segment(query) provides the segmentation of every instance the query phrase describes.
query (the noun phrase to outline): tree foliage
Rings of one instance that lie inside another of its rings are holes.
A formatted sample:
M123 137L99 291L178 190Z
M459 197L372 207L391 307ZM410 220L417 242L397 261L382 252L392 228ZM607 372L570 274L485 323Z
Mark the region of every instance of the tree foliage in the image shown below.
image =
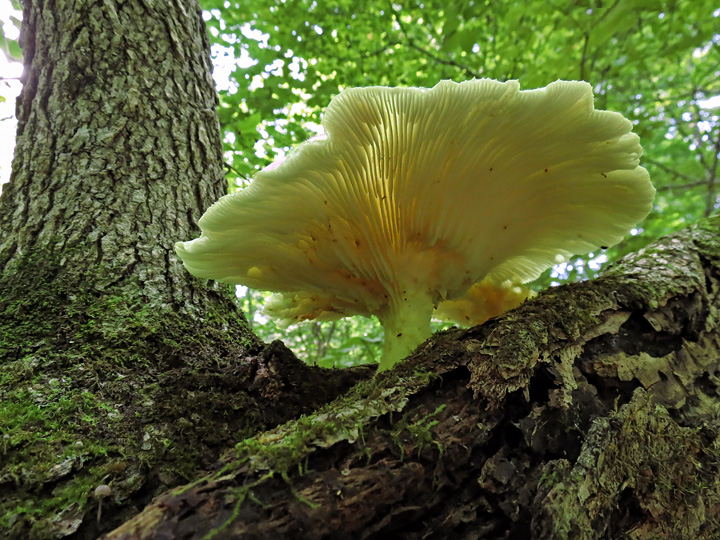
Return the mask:
M520 80L523 88L542 87L557 79L584 79L594 85L598 108L617 111L632 119L645 147L645 163L660 191L655 214L645 223L649 236L658 236L710 212L717 206L718 101L706 102L720 93L720 11L713 0L627 0L579 2L556 1L416 1L397 3L381 1L355 2L337 0L205 1L215 53L243 60L230 75L229 88L221 92L221 120L226 132L226 151L241 182L275 155L312 134L308 127L320 123L322 110L342 88L367 85L432 86L441 79L464 80L475 77Z
M217 66L235 65L221 91L220 117L225 131L225 151L230 189L245 186L254 172L319 130L323 111L333 96L346 87L376 85L431 87L441 79L463 80L479 77L520 80L522 88L542 87L557 79L584 79L594 86L597 108L620 112L632 120L646 152L642 163L649 169L658 191L654 212L619 246L578 259L547 272L535 285L539 289L555 283L593 277L603 263L640 248L653 239L712 213L718 206L720 139L718 114L720 82L720 12L713 0L627 0L576 2L557 0L383 1L352 2L348 0L207 0L203 1ZM325 365L336 365L343 360L320 353L333 350L344 358L349 354L357 361L370 361L379 341L378 326L362 322L312 323L297 331L280 331L264 318L256 317L256 330L265 337L280 337L296 345L304 357ZM261 303L263 296L248 290L241 302Z

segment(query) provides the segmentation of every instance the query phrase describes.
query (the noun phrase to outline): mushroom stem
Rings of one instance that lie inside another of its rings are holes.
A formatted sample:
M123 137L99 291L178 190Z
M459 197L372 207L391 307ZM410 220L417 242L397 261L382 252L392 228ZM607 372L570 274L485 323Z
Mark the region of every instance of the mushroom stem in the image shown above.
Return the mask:
M432 298L427 291L419 292L413 292L409 291L399 291L399 296L384 316L379 317L384 329L384 343L383 356L379 365L378 371L384 371L389 369L409 355L417 346L428 338L431 334L430 322L434 305Z

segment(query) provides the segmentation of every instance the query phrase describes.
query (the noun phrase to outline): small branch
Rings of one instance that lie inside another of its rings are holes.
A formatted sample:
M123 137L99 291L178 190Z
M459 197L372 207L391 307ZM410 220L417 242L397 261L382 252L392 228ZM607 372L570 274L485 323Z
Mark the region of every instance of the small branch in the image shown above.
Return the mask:
M388 43L374 51L373 51L366 53L366 57L369 57L376 56L384 52L388 49L402 43L396 41L392 41L388 42Z
M679 172L661 163L651 159L644 158L644 161L653 165L676 177L692 183L696 182L696 179L685 174ZM696 185L701 185L705 183L705 181L699 181Z
M676 189L688 189L696 187L704 186L708 184L707 180L698 181L686 184L678 185L673 185L658 187L656 191L668 191Z
M415 44L409 34L398 13L390 3L390 10L401 31L405 36L407 40L407 45L412 48L438 63L451 66L459 69L465 72L469 75L475 78L481 78L481 74L473 70L469 67L450 59L440 57L429 51Z
M446 65L452 66L464 71L471 76L475 78L481 78L481 74L464 65L452 60L442 58L416 45L412 41L408 41L408 45L412 48L420 52L426 56L441 64Z
M580 63L580 72L579 76L580 80L585 80L585 65L587 58L588 46L589 48L590 33L586 32L584 35L584 41Z
M318 348L317 359L318 361L324 358L330 345L330 342L337 325L337 321L333 321L329 329L328 330L327 334L319 334L321 339L318 343Z
M254 328L254 321L255 307L254 307L252 294L250 294L250 288L246 292L245 299L247 303L246 318L248 325L251 329Z
M223 163L223 164L225 168L234 172L240 177L244 178L244 176L241 172L236 169L231 165L226 162Z

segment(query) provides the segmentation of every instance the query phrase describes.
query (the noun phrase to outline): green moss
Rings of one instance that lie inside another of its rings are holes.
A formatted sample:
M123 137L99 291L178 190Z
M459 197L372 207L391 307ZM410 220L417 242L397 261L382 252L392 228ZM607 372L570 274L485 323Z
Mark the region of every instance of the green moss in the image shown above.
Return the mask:
M718 505L720 489L716 476L719 459L717 449L707 442L718 440L716 414L708 416L712 421L699 427L685 427L676 422L666 409L654 403L652 396L638 388L630 401L606 418L596 419L579 456L573 466L564 460L548 463L538 486L547 493L543 507L544 519L538 521L538 527L545 528L547 537L558 538L581 537L577 531L593 531L593 524L607 520L607 508L617 508L619 512L627 511L627 507L644 509L646 518L635 529L645 531L643 538L715 538L719 520L705 510ZM619 505L618 501L623 497L632 497L634 504Z
M0 501L0 529L9 531L7 538L57 538L60 519L79 520L97 504L92 494L97 485L111 483L114 499L124 501L152 477L160 489L163 482L179 483L191 477L202 459L214 459L216 445L229 445L257 429L251 416L241 421L223 420L217 409L227 407L229 411L246 406L244 395L228 396L222 388L201 387L205 371L230 372L237 366L218 367L217 357L227 355L240 361L249 346L257 347L241 316L226 308L232 304L218 301L216 313L206 305L205 322L174 311L172 306L153 305L143 297L141 285L134 278L96 289L94 284L108 281L114 270L95 265L80 271L47 257L33 257L0 277L0 482L8 494ZM183 383L197 380L195 394L176 390L184 387L169 374L182 369ZM176 421L181 417L192 418L189 429Z
M142 282L135 276L120 280L126 269L95 265L77 268L51 254L36 253L29 256L10 271L6 271L0 282L0 359L17 358L32 354L43 354L68 349L76 349L75 344L83 343L82 352L95 352L110 349L129 351L135 354L116 355L114 359L126 364L133 360L144 361L148 352L157 352L153 347L161 346L172 348L186 347L189 340L198 343L207 337L193 328L193 332L186 332L190 325L187 316L173 312L172 306L159 306L144 296ZM235 328L241 331L223 338L233 345L258 346L240 313L223 308L212 310L206 302L203 317L209 328ZM72 259L83 249L77 248L71 253L63 253L65 259ZM138 347L144 337L150 341L145 348ZM229 298L232 292L224 288ZM223 339L221 333L217 333L216 338ZM100 285L109 282L114 285Z
M444 449L443 444L436 440L432 432L432 428L440 422L436 417L447 407L444 404L439 406L433 411L415 421L408 423L409 418L403 418L396 426L393 431L398 437L406 434L410 437L395 441L401 450L401 456L408 445L415 447L415 451L420 454L427 448L434 445L439 450L440 454L444 454Z
M235 504L232 512L228 519L221 525L215 529L213 529L203 536L202 540L210 540L217 537L238 518L241 509L246 500L251 500L260 507L264 505L253 495L253 489L274 476L273 471L260 477L255 481L233 490L228 490L235 500Z
M6 392L0 404L0 429L5 441L3 449L4 465L0 479L1 483L13 483L17 488L14 496L4 499L0 507L0 527L10 530L23 521L35 521L44 516L57 516L72 504L80 511L87 505L90 492L103 481L104 472L90 467L80 471L84 464L103 459L116 450L114 445L91 435L100 419L111 429L115 422L112 417L118 413L88 392L70 389L68 381L49 380L44 382L35 377L32 386ZM56 485L49 497L36 496L47 485ZM64 478L68 481L56 483Z

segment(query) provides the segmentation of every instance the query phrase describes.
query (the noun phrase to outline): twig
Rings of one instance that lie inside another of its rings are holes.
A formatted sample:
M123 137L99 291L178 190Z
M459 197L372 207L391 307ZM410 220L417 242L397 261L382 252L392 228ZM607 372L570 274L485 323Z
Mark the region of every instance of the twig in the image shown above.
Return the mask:
M580 63L580 80L585 80L585 65L587 58L587 54L589 45L590 37L590 33L585 31L584 37L584 41Z
M718 196L715 189L716 183L716 177L718 166L720 159L720 133L719 131L713 146L714 150L713 166L708 169L709 174L707 181L707 193L706 200L705 217L708 217L714 209Z
M405 36L407 40L407 45L411 48L416 50L424 55L441 64L451 66L462 70L474 78L480 78L482 75L469 67L450 59L440 57L429 51L415 44L409 34L397 11L396 11L391 2L390 6L390 10L401 31Z
M659 187L658 186L657 191L667 191L677 189L688 189L707 185L709 183L705 180L701 180L703 181L699 181L686 184L676 185L671 185Z
M244 179L244 175L241 172L236 169L231 165L226 162L223 163L223 164L225 168L226 168L236 173L239 177L243 177Z
M679 172L661 163L651 159L645 158L642 160L651 164L678 178L680 178L688 182L693 183L697 182L696 185L701 185L705 183L705 181L696 182L696 179L685 174Z
M468 74L475 78L480 78L481 74L464 65L457 62L453 60L447 59L442 58L414 44L412 40L408 40L408 45L412 48L418 51L437 62L441 64L455 67L464 71Z

